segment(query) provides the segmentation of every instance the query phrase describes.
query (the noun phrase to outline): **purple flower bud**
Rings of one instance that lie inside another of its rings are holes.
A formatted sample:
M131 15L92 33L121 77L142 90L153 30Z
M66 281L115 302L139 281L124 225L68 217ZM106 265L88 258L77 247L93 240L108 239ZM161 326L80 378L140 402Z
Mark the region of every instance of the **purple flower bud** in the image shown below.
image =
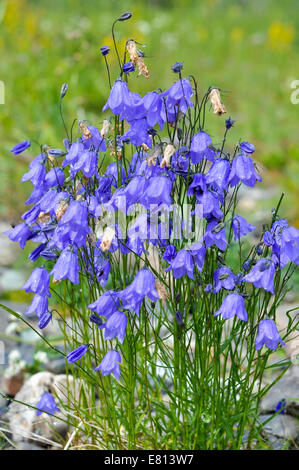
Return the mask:
M60 98L63 99L67 92L68 88L68 84L66 83L64 83L61 88Z
M286 401L287 400L284 399L280 400L277 404L275 408L275 412L281 414L285 414L286 412Z
M163 255L163 259L164 259L169 263L170 263L172 259L176 256L177 250L176 252L176 247L173 245L168 245Z
M175 319L177 323L180 327L185 328L185 324L183 320L182 314L178 311L176 311L175 314Z
M183 70L183 66L182 62L177 62L171 66L171 68L174 73L178 73L181 72L182 68Z
M132 17L132 13L130 12L126 12L123 14L119 17L118 17L116 21L125 21L131 18Z
M81 358L87 353L88 349L88 345L84 345L84 344L67 354L66 358L69 363L73 363L77 361Z
M43 329L48 325L52 318L52 314L50 312L46 312L41 316L39 320L38 327L41 329Z
M133 63L129 61L130 62L125 63L122 68L124 73L129 74L127 73L134 72L135 68L135 67Z
M109 55L108 54L110 50L110 48L106 45L105 45L101 47L100 50L103 56Z
M14 147L9 151L15 155L17 155L21 153L26 150L26 149L30 147L32 141L26 140L14 146Z
M233 125L235 121L230 118L225 121L226 129L229 130L232 126L233 128Z
M243 153L248 154L252 154L255 150L255 149L254 145L248 142L243 142L240 144L240 148Z
M91 314L89 318L89 320L93 323L94 323L99 326L101 326L103 323L102 319L96 314Z
M51 393L45 392L41 397L39 401L35 407L39 409L36 411L36 415L39 416L44 412L51 414L55 414L55 413L60 411Z

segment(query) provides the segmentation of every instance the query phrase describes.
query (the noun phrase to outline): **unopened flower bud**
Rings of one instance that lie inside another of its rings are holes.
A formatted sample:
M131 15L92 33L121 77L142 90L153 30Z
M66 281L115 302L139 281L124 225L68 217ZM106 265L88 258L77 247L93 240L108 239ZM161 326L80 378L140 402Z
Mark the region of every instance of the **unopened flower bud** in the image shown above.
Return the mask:
M105 45L101 47L100 50L102 55L104 56L108 55L108 54L110 50L110 48L106 45Z
M182 68L183 70L183 66L182 62L177 62L171 66L171 68L174 73L178 73L181 72Z
M132 17L132 13L130 12L126 12L120 16L117 20L118 21L125 21L131 18Z
M172 156L175 152L176 150L173 144L167 144L165 148L163 158L160 165L160 168L164 168L166 165L169 169L171 165L170 163L170 160Z
M103 234L102 241L100 245L101 250L104 252L108 251L115 236L115 229L111 227L106 227Z
M63 99L67 92L68 88L68 84L66 83L64 83L61 88L60 98Z
M210 93L209 96L214 112L214 113L219 115L220 116L225 113L226 113L226 109L224 105L221 101L220 92L218 88L213 88Z

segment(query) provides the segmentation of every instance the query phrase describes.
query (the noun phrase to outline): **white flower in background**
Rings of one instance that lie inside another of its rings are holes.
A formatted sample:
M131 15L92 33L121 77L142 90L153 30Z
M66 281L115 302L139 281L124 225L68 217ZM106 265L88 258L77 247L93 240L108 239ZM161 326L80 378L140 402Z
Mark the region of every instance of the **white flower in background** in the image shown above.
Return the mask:
M34 360L38 361L39 363L46 364L49 362L49 359L46 352L42 351L37 351L34 355Z

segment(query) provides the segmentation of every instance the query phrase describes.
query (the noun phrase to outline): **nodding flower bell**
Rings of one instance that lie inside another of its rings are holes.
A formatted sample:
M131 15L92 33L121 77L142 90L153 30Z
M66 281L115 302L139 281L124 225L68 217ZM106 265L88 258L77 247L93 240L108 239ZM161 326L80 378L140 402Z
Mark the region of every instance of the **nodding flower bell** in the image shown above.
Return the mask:
M112 227L106 227L104 230L104 231L102 239L100 246L101 250L104 252L108 251L110 247L115 236L115 229Z
M256 350L260 350L264 344L268 349L275 350L280 342L284 346L285 344L281 338L279 334L278 330L274 321L270 319L266 319L261 321L260 320L255 346L256 346Z
M176 150L174 145L172 144L167 144L165 148L162 161L161 160L160 168L164 168L166 165L168 169L172 165L170 164L170 160L172 156L175 152Z
M226 113L226 109L224 105L221 100L219 88L212 88L212 89L209 95L210 101L213 108L214 114L216 114L220 116L225 113Z
M240 320L247 321L247 313L245 309L244 299L241 294L233 293L229 293L225 298L220 308L214 315L215 316L222 314L222 319L227 319L231 318L236 315Z
M52 394L47 392L45 392L41 397L39 401L36 406L37 410L35 415L40 416L43 412L47 413L52 414L54 415L55 413L60 411L60 409L58 408L54 398Z
M99 366L98 366L93 370L97 371L100 370L103 376L106 376L111 374L112 372L115 377L118 381L120 378L120 365L122 361L120 353L114 350L112 350L107 353L101 362Z

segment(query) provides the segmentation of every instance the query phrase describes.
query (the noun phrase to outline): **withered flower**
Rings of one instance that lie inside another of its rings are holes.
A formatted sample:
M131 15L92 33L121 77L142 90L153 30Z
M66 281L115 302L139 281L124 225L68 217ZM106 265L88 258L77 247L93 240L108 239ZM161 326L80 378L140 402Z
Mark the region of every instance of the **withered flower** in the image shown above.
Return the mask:
M210 93L209 96L214 112L214 114L218 114L220 116L225 113L226 113L226 109L224 105L221 100L219 88L213 88Z
M170 160L172 156L175 152L176 150L173 144L167 144L164 151L163 158L160 165L160 168L164 168L166 165L169 169L170 167Z

